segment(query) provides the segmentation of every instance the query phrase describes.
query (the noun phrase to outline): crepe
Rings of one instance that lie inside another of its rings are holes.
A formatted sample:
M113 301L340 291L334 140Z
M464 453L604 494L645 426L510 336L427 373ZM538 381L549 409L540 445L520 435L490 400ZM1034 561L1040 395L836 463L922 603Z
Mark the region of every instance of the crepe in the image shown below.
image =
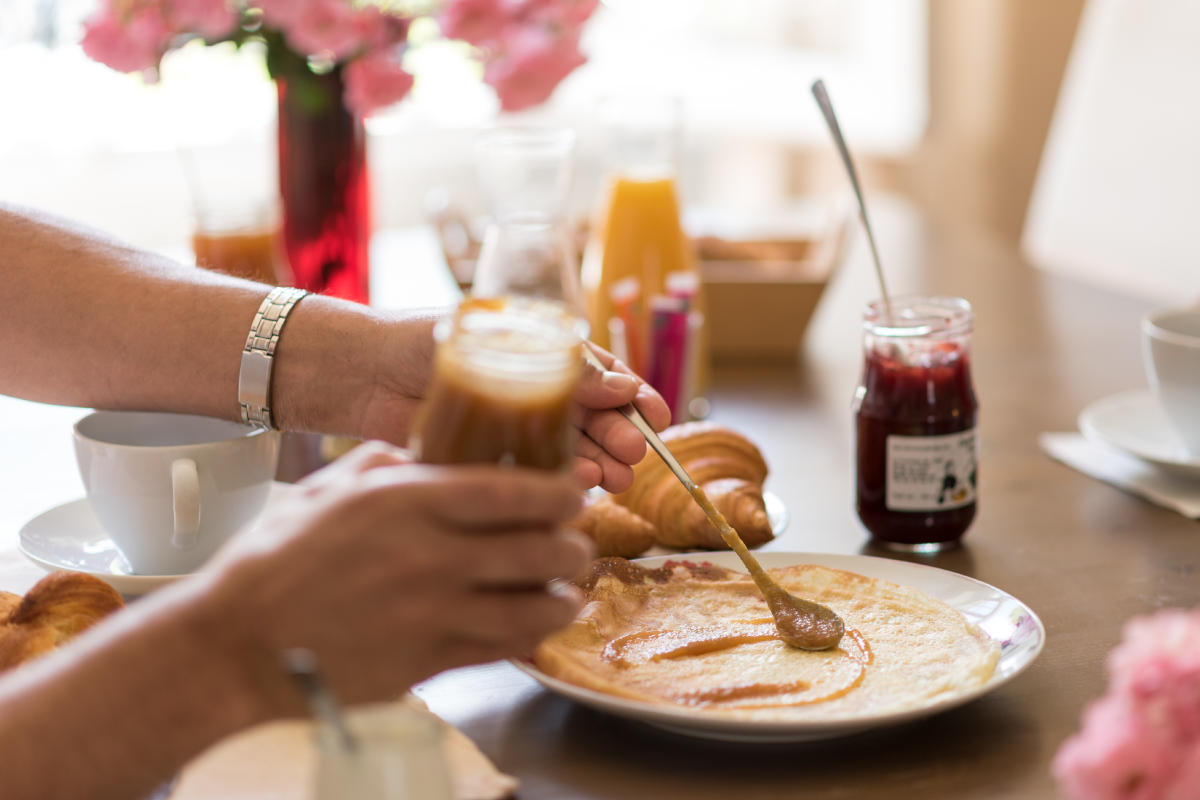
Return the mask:
M978 687L990 679L1000 654L998 644L953 608L917 590L846 571L810 564L767 570L791 593L832 607L845 621L846 634L835 649L815 652L791 648L779 639L766 604L748 575L705 563L669 561L657 569L646 569L622 558L598 559L583 585L589 601L572 625L546 639L535 651L533 661L544 673L582 687L658 705L688 708L704 713L753 720L838 720L907 710Z

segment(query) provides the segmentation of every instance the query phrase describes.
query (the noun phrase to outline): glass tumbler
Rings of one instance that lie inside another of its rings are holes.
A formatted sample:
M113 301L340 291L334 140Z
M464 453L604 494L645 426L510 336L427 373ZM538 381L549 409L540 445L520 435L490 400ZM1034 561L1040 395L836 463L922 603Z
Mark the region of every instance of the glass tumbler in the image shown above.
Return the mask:
M333 729L322 726L317 731L317 762L313 800L449 800L453 797L449 773L442 749L441 734L436 721L400 704L391 703L358 707L347 714L347 726L355 738L355 746L349 749Z

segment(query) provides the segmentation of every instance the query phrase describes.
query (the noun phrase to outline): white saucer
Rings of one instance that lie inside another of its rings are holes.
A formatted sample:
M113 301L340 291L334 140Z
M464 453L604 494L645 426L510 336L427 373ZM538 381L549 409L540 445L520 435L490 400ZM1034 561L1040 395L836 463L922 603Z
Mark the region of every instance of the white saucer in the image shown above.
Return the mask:
M1115 448L1169 472L1193 478L1200 478L1200 459L1190 455L1171 429L1158 401L1148 389L1123 392L1094 402L1082 411L1078 419L1079 428L1086 438Z
M184 574L162 575L134 574L125 558L96 519L85 497L52 508L28 521L19 531L19 548L26 557L48 571L65 570L83 572L102 579L123 595L132 596L142 595L181 578ZM287 488L288 484L272 483L269 502Z

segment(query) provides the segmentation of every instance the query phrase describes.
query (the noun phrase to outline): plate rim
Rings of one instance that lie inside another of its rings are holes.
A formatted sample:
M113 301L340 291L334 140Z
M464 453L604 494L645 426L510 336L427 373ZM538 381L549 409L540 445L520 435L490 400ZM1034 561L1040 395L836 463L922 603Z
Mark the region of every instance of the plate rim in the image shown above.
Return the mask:
M1177 474L1200 477L1200 460L1155 452L1142 448L1131 447L1128 443L1115 439L1096 424L1096 419L1112 407L1127 406L1135 404L1157 406L1152 390L1142 388L1125 390L1099 398L1086 405L1077 417L1077 424L1081 433L1089 440L1111 447L1139 460Z
M963 705L1001 688L1029 669L1045 648L1047 631L1039 615L1027 604L1010 593L976 578L934 566L898 559L858 554L775 551L759 551L756 555L766 568L803 563L813 563L843 569L854 569L849 565L865 565L918 574L926 572L966 583L1017 604L1032 620L1036 637L1034 646L1023 651L1014 667L1002 674L998 669L984 685L913 708L874 715L827 720L746 720L715 716L618 697L571 684L543 673L530 661L511 659L513 664L548 690L592 708L684 735L727 741L767 742L795 742L834 738L876 728L886 727L929 716ZM707 560L744 571L736 555L729 551L699 551L637 558L630 561L655 566L669 560ZM987 633L998 645L1003 643Z
M51 515L83 512L92 514L88 499L84 496L60 503L44 510L23 523L18 532L18 550L30 561L47 572L62 571L80 572L103 580L119 592L128 595L146 594L150 591L185 577L187 573L170 575L145 575L84 568L56 561L46 557L30 547L28 543L34 539L28 532L31 527L38 524ZM111 543L111 539L101 529L97 533L106 541Z

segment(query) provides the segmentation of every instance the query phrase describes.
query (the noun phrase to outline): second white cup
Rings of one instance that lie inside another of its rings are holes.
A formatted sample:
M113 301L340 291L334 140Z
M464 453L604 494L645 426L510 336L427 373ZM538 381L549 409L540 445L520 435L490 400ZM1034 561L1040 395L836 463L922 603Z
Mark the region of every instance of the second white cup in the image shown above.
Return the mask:
M1143 318L1141 326L1143 349L1143 361L1150 386L1159 401L1170 424L1183 446L1191 457L1200 459L1200 308L1158 310Z
M90 414L75 424L74 441L78 465L93 512L136 574L159 575L190 573L204 563L224 542L258 515L265 503L276 471L280 444L279 434L220 419L181 414L101 411Z

